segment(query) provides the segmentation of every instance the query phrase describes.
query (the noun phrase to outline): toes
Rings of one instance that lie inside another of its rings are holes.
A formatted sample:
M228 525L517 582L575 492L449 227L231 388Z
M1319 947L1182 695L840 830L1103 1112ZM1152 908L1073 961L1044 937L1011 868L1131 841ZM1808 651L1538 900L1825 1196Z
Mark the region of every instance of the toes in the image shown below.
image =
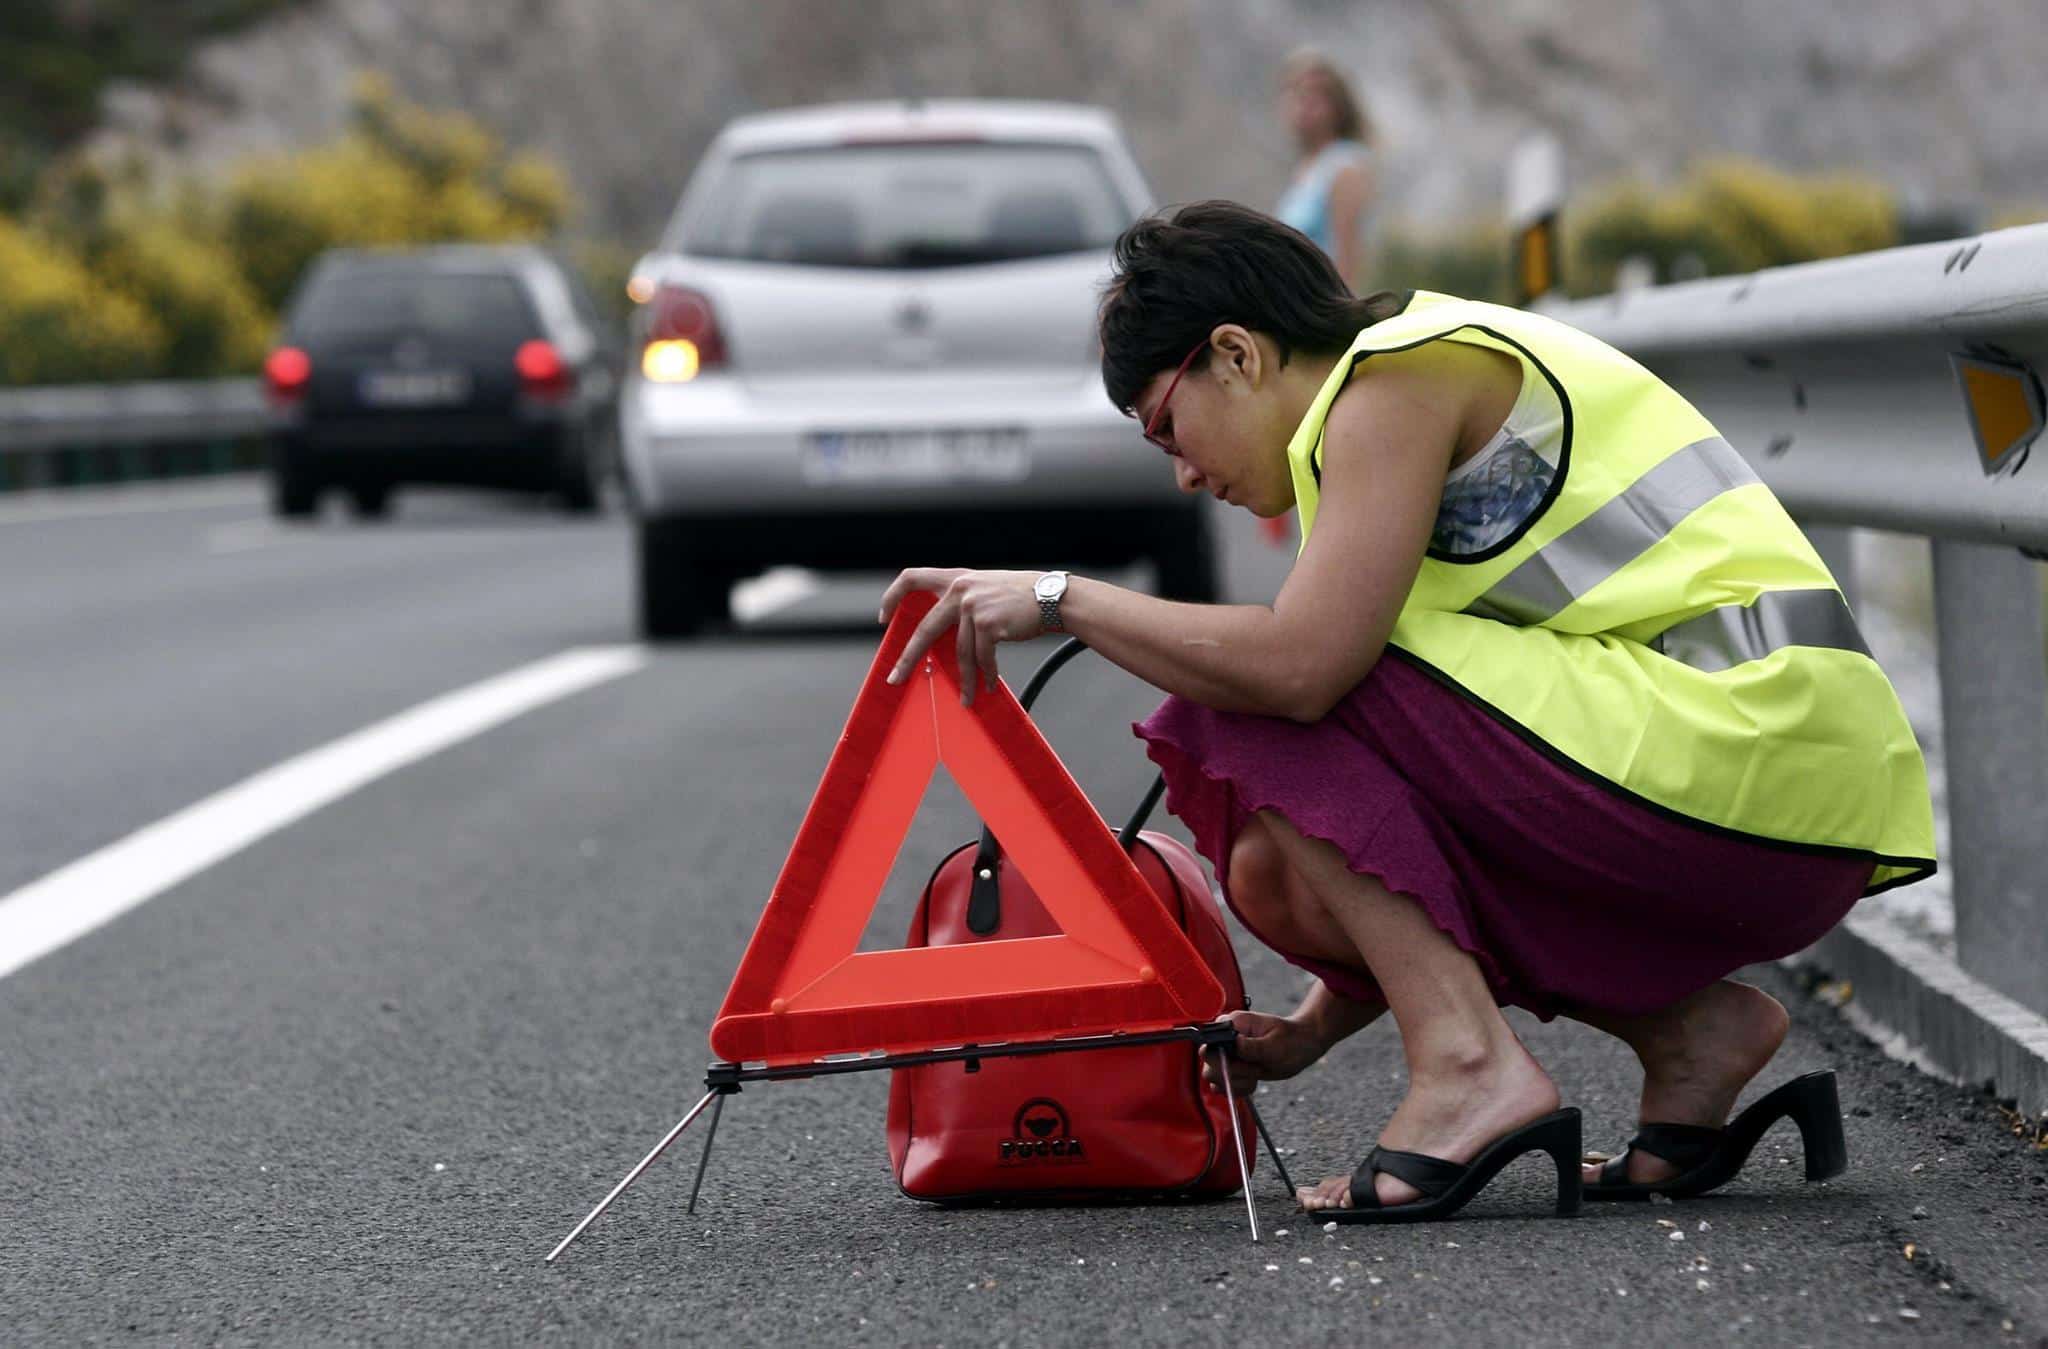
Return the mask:
M1304 1210L1311 1211L1335 1208L1347 1208L1351 1206L1348 1177L1330 1177L1313 1186L1297 1186L1297 1201Z

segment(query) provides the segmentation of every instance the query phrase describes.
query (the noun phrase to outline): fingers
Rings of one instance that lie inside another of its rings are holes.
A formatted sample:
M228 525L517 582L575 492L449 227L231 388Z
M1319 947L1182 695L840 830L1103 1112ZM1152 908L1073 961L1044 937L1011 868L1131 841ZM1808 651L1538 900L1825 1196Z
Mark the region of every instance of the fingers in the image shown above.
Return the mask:
M976 666L982 673L988 690L992 692L998 687L999 679L996 651L1001 637L990 629L989 625L977 624L976 637Z
M960 615L956 629L956 655L963 706L971 706L976 692L976 659L979 651L975 636L976 626L972 614L964 611Z
M959 611L959 600L949 589L948 593L926 616L915 630L887 679L888 684L901 684L925 653L957 620Z
M1016 596L1006 589L1015 579L1010 573L977 573L956 569L909 569L901 572L886 590L878 618L887 623L909 595L923 590L942 596L914 630L887 678L887 683L900 685L948 628L956 628L956 652L963 704L971 706L976 689L983 683L992 691L999 683L996 647L1007 637L1017 637Z
M1204 1051L1200 1056L1202 1078L1210 1090L1221 1091L1222 1079L1217 1076L1216 1061L1219 1056L1227 1066L1231 1088L1235 1091L1248 1094L1254 1090L1263 1077L1257 1065L1247 1062L1232 1054L1213 1056Z
M916 591L944 592L961 573L956 569L912 568L901 571L885 592L878 613L878 622L885 624L890 620L905 597Z

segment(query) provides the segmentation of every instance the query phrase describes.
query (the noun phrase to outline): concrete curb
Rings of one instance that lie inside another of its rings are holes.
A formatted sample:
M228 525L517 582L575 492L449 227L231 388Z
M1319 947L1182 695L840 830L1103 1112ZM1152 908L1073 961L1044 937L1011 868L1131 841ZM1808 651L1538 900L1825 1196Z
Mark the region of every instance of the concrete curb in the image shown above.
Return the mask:
M1936 1074L1972 1087L1989 1083L1998 1097L2015 1099L2020 1110L2031 1115L2048 1114L2048 1020L1972 978L1952 961L1882 917L1870 915L1851 918L1806 951L1785 962L1849 981L1850 993L1843 1009L1855 1024L1890 1051Z

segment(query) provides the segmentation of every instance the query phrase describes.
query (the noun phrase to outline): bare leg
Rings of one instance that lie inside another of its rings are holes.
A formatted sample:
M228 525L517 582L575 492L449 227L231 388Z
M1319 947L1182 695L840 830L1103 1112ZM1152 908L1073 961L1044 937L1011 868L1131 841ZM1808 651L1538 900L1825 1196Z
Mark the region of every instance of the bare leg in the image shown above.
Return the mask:
M1656 1013L1625 1015L1579 1010L1568 1014L1574 1019L1617 1036L1632 1047L1645 1071L1639 1118L1643 1121L1719 1126L1725 1122L1744 1086L1771 1060L1789 1030L1789 1015L1773 997L1754 987L1724 979ZM1630 1181L1641 1183L1665 1179L1677 1172L1668 1162L1645 1153L1632 1152L1627 1169ZM1587 1166L1587 1181L1596 1180L1598 1167Z
M1325 912L1290 866L1262 819L1252 816L1234 841L1225 879L1233 902L1263 940L1290 952L1363 969L1362 961L1344 931ZM1386 1010L1383 1003L1362 1004L1340 996L1318 979L1295 1011L1284 1017L1241 1009L1229 1015L1239 1034L1238 1050L1228 1061L1231 1084L1240 1091L1251 1091L1257 1082L1290 1079L1320 1059L1335 1044L1377 1019ZM1203 1072L1213 1088L1220 1089L1211 1060L1203 1059Z
M1502 1018L1476 962L1439 929L1416 903L1391 893L1379 880L1353 872L1341 852L1328 842L1304 837L1278 813L1261 812L1258 818L1315 909L1299 916L1306 927L1327 919L1348 943L1350 963L1363 963L1384 994L1400 1030L1410 1078L1409 1091L1382 1134L1381 1144L1462 1162L1470 1160L1493 1139L1557 1109L1557 1089ZM1303 1205L1309 1209L1350 1206L1349 1177L1334 1177L1300 1192ZM1419 1192L1392 1177L1379 1176L1376 1187L1382 1204L1400 1204L1419 1197Z

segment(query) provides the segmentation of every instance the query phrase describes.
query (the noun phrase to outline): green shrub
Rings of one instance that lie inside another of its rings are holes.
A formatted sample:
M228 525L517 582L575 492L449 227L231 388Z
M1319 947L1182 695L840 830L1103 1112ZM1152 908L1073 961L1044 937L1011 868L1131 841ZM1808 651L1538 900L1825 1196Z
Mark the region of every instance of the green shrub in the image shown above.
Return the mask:
M138 300L163 328L167 338L158 374L171 378L195 378L254 371L260 366L273 322L228 252L217 243L165 225L161 220L145 220L115 233L94 260L95 270L109 285Z
M1388 231L1362 285L1365 291L1423 289L1475 299L1503 302L1509 301L1509 245L1505 228L1496 221L1423 235L1401 227Z
M336 140L299 153L246 160L221 183L153 184L140 166L75 155L48 165L26 193L27 215L6 227L0 275L10 293L0 298L0 381L207 377L256 369L280 308L309 262L331 247L544 239L558 231L573 205L564 176L543 157L511 153L472 119L405 103L372 78L358 88L350 129ZM585 254L606 273L629 266L595 244ZM616 308L618 283L606 280L600 299Z
M306 265L322 251L337 246L384 246L452 241L507 241L543 238L558 229L569 211L569 191L560 172L538 156L506 154L501 144L466 115L430 111L394 98L381 80L368 79L358 88L351 130L334 143L310 151L248 161L233 174L219 204L220 229L261 301L280 307Z
M219 203L220 233L260 300L274 310L283 303L305 266L327 248L345 245L396 244L420 238L420 187L404 166L374 153L366 144L352 141L295 155L251 160L234 171Z
M585 284L600 312L615 323L624 321L629 305L626 286L638 254L622 245L598 240L584 240L571 245L567 252L569 260Z
M1723 158L1704 161L1677 187L1658 191L1631 182L1615 186L1566 212L1569 265L1565 281L1576 294L1596 294L1612 289L1616 267L1629 256L1647 257L1667 281L1691 267L1705 274L1734 273L1894 246L1901 237L1897 210L1887 190L1877 182L1849 175L1797 176L1746 160Z
M140 304L103 283L73 256L10 220L0 219L0 336L0 385L145 378L159 372L167 343L163 329Z

